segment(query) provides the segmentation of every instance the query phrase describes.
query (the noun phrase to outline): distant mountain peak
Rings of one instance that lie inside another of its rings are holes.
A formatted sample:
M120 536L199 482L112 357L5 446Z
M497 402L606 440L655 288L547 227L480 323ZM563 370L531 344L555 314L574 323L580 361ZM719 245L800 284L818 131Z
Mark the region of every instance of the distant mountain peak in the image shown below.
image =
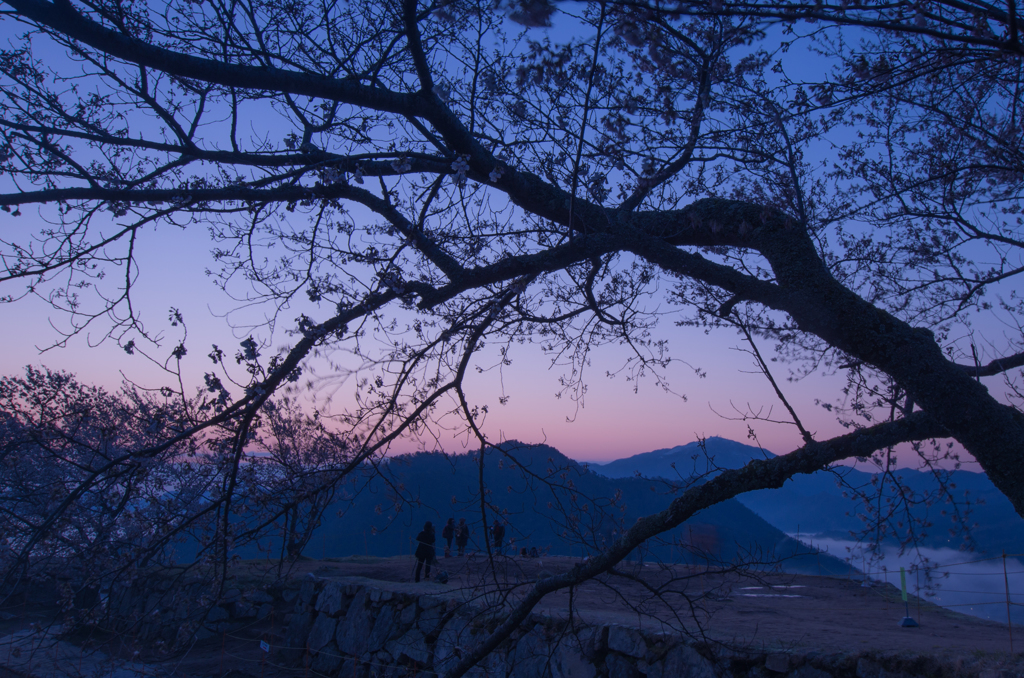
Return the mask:
M777 456L766 450L718 436L705 438L702 444L696 441L684 445L656 450L613 461L606 464L592 466L595 471L608 477L630 477L639 474L646 477L662 477L670 479L708 474L713 475L721 470L739 468L753 459L771 458Z

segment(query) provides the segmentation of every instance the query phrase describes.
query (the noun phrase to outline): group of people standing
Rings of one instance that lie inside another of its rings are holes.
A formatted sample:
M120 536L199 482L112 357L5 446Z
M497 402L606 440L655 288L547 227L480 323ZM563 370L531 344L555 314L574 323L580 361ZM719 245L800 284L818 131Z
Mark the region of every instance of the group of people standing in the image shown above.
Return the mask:
M445 553L445 557L450 557L452 549L452 541L455 540L458 556L464 556L470 533L470 527L466 522L465 518L460 518L459 523L456 525L453 518L449 518L445 526L442 531L442 537L446 540Z
M421 574L425 567L425 578L430 579L431 566L437 562L435 545L436 541L435 530L431 521L426 521L423 530L416 536L417 544L415 555L417 561L414 576L415 581L419 583ZM449 518L442 531L442 537L445 541L444 557L450 557L452 553L452 545L453 539L457 548L457 556L464 556L471 532L470 527L466 522L465 518L460 518L457 525L454 518ZM490 529L491 542L496 553L501 555L504 542L505 527L500 519L496 519Z

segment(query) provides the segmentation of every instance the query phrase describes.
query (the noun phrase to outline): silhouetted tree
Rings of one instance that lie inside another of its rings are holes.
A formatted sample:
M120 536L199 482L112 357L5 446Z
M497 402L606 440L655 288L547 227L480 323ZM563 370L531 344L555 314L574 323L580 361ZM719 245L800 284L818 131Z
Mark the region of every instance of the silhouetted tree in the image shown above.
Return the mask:
M850 387L837 397L848 434L818 442L785 403L806 444L789 455L723 473L678 495L663 512L641 519L583 565L536 582L487 640L451 670L458 676L501 642L545 595L609 571L633 549L715 502L903 443L944 438L958 440L1024 516L1024 424L1013 374L1021 365L1021 302L1013 287L1021 272L1020 47L1015 11L978 3L660 3L588 3L482 2L221 3L6 0L5 24L24 32L0 57L3 78L0 204L17 216L32 206L47 225L39 234L15 230L14 216L5 218L3 281L23 281L69 312L76 332L101 319L127 352L140 351L147 338L132 298L134 243L159 224L209 229L223 286L244 279L247 303L263 303L273 325L299 296L316 305L289 327L295 345L268 359L258 341L246 338L235 358L247 371L232 396L225 356L218 348L200 400L170 388L191 415L164 448L206 436L222 492L214 541L227 545L248 449L271 396L295 380L313 353L345 349L362 362L356 405L342 416L345 465L375 459L402 435L430 438L452 422L487 447L478 423L488 409L467 395L464 378L484 345L498 345L503 366L530 341L567 363L563 392L580 398L592 347L617 342L634 351L625 368L632 378L661 373L671 354L649 331L665 313L682 326L739 328L750 343L766 339L799 370L846 370ZM790 77L786 54L816 48L831 71ZM83 290L119 268L123 284L90 312ZM963 342L979 314L999 310L1008 332ZM980 381L999 374L1008 377L1010 402L998 400ZM40 507L39 526L51 525L68 505ZM549 480L571 491L571 478L554 473ZM529 27L561 26L541 39ZM480 487L480 509L486 524L487 492Z

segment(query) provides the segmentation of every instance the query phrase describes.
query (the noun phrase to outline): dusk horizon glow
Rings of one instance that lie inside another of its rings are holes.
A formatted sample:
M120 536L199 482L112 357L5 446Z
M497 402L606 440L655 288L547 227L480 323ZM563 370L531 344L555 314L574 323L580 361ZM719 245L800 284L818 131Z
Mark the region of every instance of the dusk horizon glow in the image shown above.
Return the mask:
M672 393L664 392L652 376L629 382L624 375L609 378L604 371L622 363L625 354L616 346L596 346L583 405L579 409L569 397L556 398L560 371L535 343L513 347L510 367L495 369L496 355L485 350L476 362L488 371L468 376L468 390L489 410L484 429L493 442L545 443L578 462L604 463L638 454L689 444L701 437L717 436L761 447L777 455L801 448L801 435L792 424L741 420L741 412L748 408L776 421L786 412L767 381L757 370L739 335L722 330L706 335L699 329L672 327L671 317L662 320L658 333L670 341L675 362L666 372ZM188 331L187 354L181 362L188 392L198 389L210 361L206 355L214 343L233 355L247 328L233 329L224 321L236 305L204 275L210 259L198 228L187 234L167 229L144 243L136 292L148 329L164 338L160 347L143 346L155 358L167 358L181 336L181 328L172 327L167 316L169 307L180 308ZM116 392L123 382L122 374L144 388L157 389L170 377L140 355L128 356L111 338L96 342L105 325L99 324L94 332L70 338L66 347L38 350L60 339L57 329L67 318L38 298L30 297L3 307L9 326L31 329L0 335L0 375L20 376L28 364L72 372L81 381ZM787 382L788 365L781 362L773 364L774 375L808 428L818 440L846 432L814 399L826 399L841 384L842 376L814 374L795 382ZM295 394L310 408L337 388L327 411L336 415L351 396L351 383L335 384L323 360L311 363L323 381L312 391ZM477 449L478 442L447 432L433 448L408 439L392 444L392 455L427 449L458 453ZM919 461L906 449L898 457L898 467L916 467ZM277 329L270 351L289 345L289 337ZM977 467L970 456L961 452L966 469ZM748 438L748 424L755 430L757 441ZM502 393L509 398L505 406L497 401ZM266 337L265 329L258 329L256 336ZM707 376L694 374L699 367Z

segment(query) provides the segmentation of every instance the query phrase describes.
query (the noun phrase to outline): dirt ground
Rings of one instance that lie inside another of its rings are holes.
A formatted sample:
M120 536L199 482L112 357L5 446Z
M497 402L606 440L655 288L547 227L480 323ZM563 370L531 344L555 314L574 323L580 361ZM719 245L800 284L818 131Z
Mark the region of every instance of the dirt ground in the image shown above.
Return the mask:
M1008 626L955 613L910 596L910 614L921 626L902 629L899 624L905 613L899 590L890 585L861 586L861 581L802 575L729 572L712 573L684 566L665 568L652 564L626 563L616 574L585 584L572 592L572 615L582 623L619 624L672 633L683 632L693 637L759 650L830 653L878 652L920 654L1003 662L1009 658ZM261 640L276 646L282 639L290 606L282 606L268 619L235 632L194 644L185 652L164 658L134 644L130 638L100 634L70 639L76 644L47 649L65 668L83 655L82 646L111 656L145 663L146 669L132 675L238 678L248 677L275 678L305 676L304 670L277 666L273 654L266 655L258 649ZM389 558L360 557L301 561L291 567L287 577L297 578L312 573L321 578L360 577L389 583L386 587L404 591L448 595L482 604L498 584L522 594L536 578L568 570L580 561L567 557L497 558L494 572L484 556L442 558L440 565L449 575L449 583L413 582L414 560L409 556ZM54 618L54 611L23 606L0 613L0 636L25 628L30 621L42 626ZM276 563L243 563L239 577L273 582L277 577ZM569 591L550 595L537 611L560 617L569 617ZM1024 646L1024 627L1014 627L1018 649Z

